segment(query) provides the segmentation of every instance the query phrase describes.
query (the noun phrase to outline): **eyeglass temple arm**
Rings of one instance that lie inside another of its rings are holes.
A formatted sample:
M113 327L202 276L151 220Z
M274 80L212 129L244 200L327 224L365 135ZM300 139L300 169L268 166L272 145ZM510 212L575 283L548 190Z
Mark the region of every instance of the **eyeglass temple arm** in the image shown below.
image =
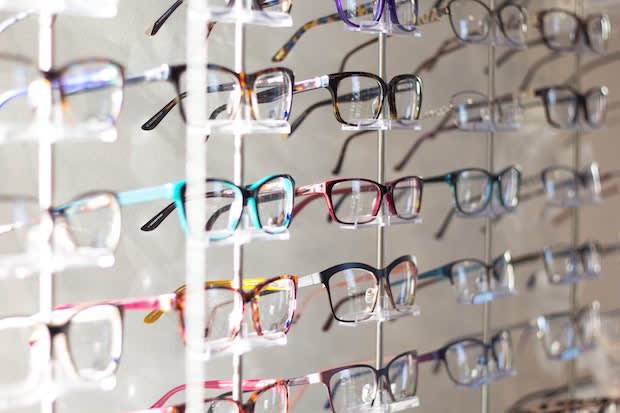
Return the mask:
M394 171L401 171L408 163L418 150L421 145L426 141L436 138L440 134L457 128L455 127L445 127L452 117L451 112L444 116L437 126L432 130L420 136L414 143L405 155L394 167Z
M277 380L271 379L267 379L263 380L259 379L244 379L242 385L242 391L257 391L275 382ZM187 385L183 384L173 388L166 393L158 400L149 407L151 408L158 408L164 406L170 398L186 389ZM203 382L203 388L208 389L221 389L225 390L232 389L233 385L232 380L209 380Z

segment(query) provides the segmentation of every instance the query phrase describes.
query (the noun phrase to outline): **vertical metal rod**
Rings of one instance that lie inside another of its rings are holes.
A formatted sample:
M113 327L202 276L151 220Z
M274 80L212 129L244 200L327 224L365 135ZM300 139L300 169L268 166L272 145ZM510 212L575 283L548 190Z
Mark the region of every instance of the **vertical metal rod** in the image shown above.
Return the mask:
M487 92L489 102L489 113L493 113L492 103L495 98L496 50L495 44L491 44L488 49L488 68L489 66ZM484 252L485 262L491 262L493 251L492 222L491 217L485 217L485 231ZM482 319L483 338L484 342L488 342L490 333L491 317L491 303L486 301L483 305L483 321ZM487 171L494 172L494 132L490 131L487 135L487 140L486 144L487 152ZM490 388L488 384L484 384L481 390L481 413L490 413ZM495 10L495 0L489 0L489 9Z
M385 144L386 130L379 130L377 142L377 181L384 184L385 178ZM386 78L386 56L387 52L386 43L386 33L379 33L378 76L382 78ZM376 337L376 365L377 369L381 368L383 363L384 344L383 341L383 323L380 319L377 324ZM377 268L384 268L384 228L381 224L377 229ZM377 311L383 311L383 300L386 293L384 290L384 283L380 282L378 288L378 302ZM388 12L384 11L384 15Z
M204 142L207 107L207 69L207 57L208 47L205 41L207 30L203 16L209 5L203 0L189 0L186 18L186 43L187 81L188 94L187 98L186 153L186 171L187 189L186 198L190 200L203 200L206 192L207 162L207 150ZM186 301L185 310L186 344L185 355L186 413L204 413L204 391L202 382L205 378L205 367L202 361L204 349L204 327L206 323L204 286L207 270L207 257L204 241L201 237L204 232L204 220L207 213L207 208L204 202L189 202L186 209L189 231L186 240Z
M244 134L236 133L234 137L234 184L241 186L244 184L245 155L244 150ZM245 69L245 34L246 29L243 23L237 22L235 25L235 54L234 69L239 73L244 73ZM244 262L243 245L240 243L235 243L233 249L233 287L241 289L243 282L243 260ZM234 353L233 358L233 400L242 401L242 385L243 359L241 354ZM248 114L250 102L244 102L244 110L243 119L249 119ZM243 327L240 332L239 339L243 339ZM242 303L234 303L238 306Z
M573 247L578 246L580 241L580 233L579 229L580 223L580 219L579 208L573 208L571 219L571 242ZM582 132L578 130L574 133L573 142L573 166L576 170L581 167L581 138ZM568 389L570 399L574 398L575 394L576 360L572 359L568 365ZM569 294L569 303L571 313L575 313L578 308L578 284L574 283L570 285ZM577 53L575 58L576 86L578 90L581 90L582 82L581 70L582 62L582 57L580 53ZM579 16L584 15L583 0L575 0L575 13Z

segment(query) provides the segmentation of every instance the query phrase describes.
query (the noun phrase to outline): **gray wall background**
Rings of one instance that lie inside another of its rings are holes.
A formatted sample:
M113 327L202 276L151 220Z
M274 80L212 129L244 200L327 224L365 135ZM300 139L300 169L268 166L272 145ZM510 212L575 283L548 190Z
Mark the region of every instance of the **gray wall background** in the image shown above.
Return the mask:
M173 96L171 85L154 83L127 88L117 143L58 144L56 151L56 204L91 189L125 190L172 181L184 177L184 126L176 110L152 133L138 127ZM122 237L114 268L69 270L56 276L56 303L154 295L171 292L184 282L184 239L175 216L153 233L140 232L138 228L158 210L159 203L124 208ZM122 0L117 18L105 20L58 17L56 61L59 66L78 57L106 56L123 63L130 74L165 63L184 62L184 12L177 12L155 38L144 36L144 30L170 4L170 0ZM143 312L127 312L124 353L115 390L108 392L82 392L59 400L58 412L126 412L147 407L170 388L184 382L184 348L178 334L176 314L168 314L154 326L142 324ZM320 328L329 311L326 293L311 303L289 334L287 347L258 350L245 356L244 378L292 377L374 357L375 325L353 328L337 326L325 334ZM259 242L246 246L246 276L261 276L284 273L309 274L346 261L375 262L375 230L346 231L324 222L325 206L317 202L294 221L290 241ZM290 172L301 185L328 179L346 132L342 132L329 108L314 112L292 139L283 142L278 135L247 136L247 183L271 173ZM447 186L425 187L422 224L393 226L386 229L386 261L408 253L416 255L421 272L459 258L484 256L483 222L479 219L456 219L441 243L432 238L451 202ZM420 291L417 298L423 315L385 324L386 355L416 348L420 353L434 350L453 338L481 330L482 307L457 304L448 282ZM410 174L428 176L468 166L486 166L485 134L454 132L424 145L405 171L394 173L392 166L421 132L393 131L387 137L387 178ZM571 164L571 133L547 127L542 109L527 112L522 130L496 134L495 168L520 164L527 176L553 164ZM550 219L557 214L541 199L526 203L492 230L494 256L509 248L514 255L540 250L546 245L569 241L570 225L554 226ZM487 47L472 45L440 61L433 72L424 74L424 110L443 106L454 93L464 90L486 91ZM370 37L364 34L344 32L340 23L311 30L282 64L293 69L298 80L337 71L342 54ZM564 364L546 360L539 342L532 334L516 353L519 376L491 385L492 412L502 411L523 394L547 386L564 384L567 370ZM568 287L545 287L528 293L523 282L542 262L517 268L517 285L522 295L493 303L492 324L496 327L568 308ZM335 11L332 0L297 1L293 9L294 28L248 27L247 70L252 71L271 66L270 57L303 22ZM455 387L442 369L436 376L430 364L420 367L418 412L451 411L475 412L479 409L480 391ZM394 37L388 40L388 72L390 76L411 71L453 33L447 20L424 27L421 38ZM2 192L36 194L37 152L34 145L13 145L0 148ZM582 208L581 238L608 242L618 239L618 196L605 199L601 205ZM617 168L617 127L620 113L610 112L607 127L587 134L583 139L583 163L597 159L603 172ZM583 304L599 299L604 310L618 307L618 257L608 257L603 261L604 277L580 285L579 300ZM29 314L36 311L38 282L34 279L1 282L0 315ZM351 145L341 176L376 177L376 139L370 136ZM548 52L540 46L521 54L497 74L497 92L513 92L529 65ZM232 179L232 137L214 135L208 144L209 175ZM2 35L2 50L34 57L37 49L35 21L27 21ZM233 54L233 27L225 24L216 26L209 47L210 61L231 66ZM572 74L574 57L569 54L536 75L534 87L562 82ZM229 246L209 249L209 278L231 278L232 250ZM618 87L617 63L586 74L582 86L608 85L612 102ZM597 373L601 381L614 376L603 351L579 360L580 371ZM293 412L321 411L325 398L324 389L317 385L309 387ZM376 45L355 56L347 69L377 72ZM207 378L230 378L229 356L207 363ZM292 119L311 103L329 95L320 90L295 97ZM607 9L619 24L617 1L588 1L587 13ZM557 5L573 9L572 1L539 1L529 9L532 20L537 9ZM620 387L606 385L593 392L620 392ZM312 288L300 290L300 301L313 292ZM431 129L436 119L424 122L424 130ZM431 1L423 0L421 7L426 11ZM36 406L15 411L37 411ZM615 40L610 49L619 50Z

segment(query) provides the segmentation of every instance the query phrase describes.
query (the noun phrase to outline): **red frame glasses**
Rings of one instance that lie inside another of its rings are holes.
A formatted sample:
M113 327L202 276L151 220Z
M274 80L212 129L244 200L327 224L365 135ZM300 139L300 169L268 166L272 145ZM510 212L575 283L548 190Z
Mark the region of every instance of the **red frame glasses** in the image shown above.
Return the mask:
M412 220L419 216L422 201L423 181L419 176L408 176L382 184L372 180L360 178L336 179L330 180L317 184L303 186L296 188L295 196L306 198L296 203L293 213L294 217L311 202L321 197L325 200L331 219L341 224L347 225L356 224L364 224L372 222L378 215L385 199L389 214L398 216L399 218ZM365 192L367 193L374 192L374 198L367 214L358 216L356 220L345 220L337 216L337 212L341 204L348 198ZM396 205L401 198L393 192L402 188L416 191L412 210L405 214L397 209ZM343 195L340 199L334 202L333 195ZM353 190L353 185L357 185L357 193Z

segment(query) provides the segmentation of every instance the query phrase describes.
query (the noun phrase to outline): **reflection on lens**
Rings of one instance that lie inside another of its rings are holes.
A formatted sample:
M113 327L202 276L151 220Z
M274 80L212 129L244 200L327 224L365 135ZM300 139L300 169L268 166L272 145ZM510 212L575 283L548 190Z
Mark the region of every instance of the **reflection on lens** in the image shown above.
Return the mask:
M408 353L392 361L388 368L389 384L392 394L396 401L401 401L410 398L415 397L417 390L417 376L418 370L417 357L415 353Z
M570 128L574 126L577 120L577 97L572 89L564 88L550 88L545 95L545 99L549 121L551 125L560 128Z
M41 379L41 375L48 366L50 351L50 337L47 327L43 324L22 318L7 318L0 320L0 342L3 349L0 353L0 363L3 367L0 371L0 386L24 386L37 384L36 380Z
M332 307L335 315L338 320L346 322L353 322L368 319L374 310L378 297L378 288L376 278L371 272L360 269L347 269L334 274L329 280L329 293Z
M243 299L240 294L229 288L210 287L205 291L205 304L206 325L204 331L205 340L218 349L226 348L240 329L243 318Z
M483 344L476 340L464 340L453 345L446 350L445 357L447 368L450 375L458 384L469 385L475 382L485 375L486 365L487 365L486 352Z
M519 200L520 179L520 175L519 171L515 168L511 168L503 173L500 177L502 203L504 207L509 209L516 208L518 204Z
M413 219L419 215L421 205L422 189L419 179L411 177L409 178L402 179L395 183L393 189L393 197L396 213L400 218L407 219Z
M256 195L257 207L260 222L262 229L269 233L278 233L286 230L291 220L293 207L294 186L292 180L286 177L277 177L266 182L258 188Z
M415 30L417 18L416 13L416 2L420 0L408 0L404 1L400 0L401 1L395 1L396 7L396 13L398 21L400 28L404 30L411 31Z
M526 40L527 28L527 16L519 6L511 4L502 8L499 14L499 16L502 26L503 31L509 41L516 45L524 45Z
M579 179L572 169L558 167L556 168L547 169L543 174L543 181L549 202L558 205L564 206L570 204L574 204L578 199L578 187L580 184Z
M290 114L292 99L292 81L288 73L281 71L280 70L257 76L254 86L256 91L253 96L257 110L256 117L259 120L287 120Z
M377 7L378 3L378 0L342 0L342 7L346 17L345 21L354 26L359 26L364 23L377 21L382 11Z
M71 320L67 337L72 360L79 375L83 378L89 380L101 379L110 375L116 370L121 353L122 337L121 315L117 307L109 305L100 305L83 310L76 314Z
M66 207L60 207L58 211L63 213L63 217L67 220L69 235L74 246L105 250L108 252L113 252L117 245L120 237L121 223L120 207L114 195L102 193L103 194L95 194L78 199L68 203Z
M485 293L489 291L488 275L486 265L480 261L474 260L463 260L454 264L451 269L451 276L453 284L459 298L466 301L471 301L477 294Z
M564 51L572 49L575 45L577 41L579 27L579 23L576 17L570 13L562 10L554 10L544 14L542 18L542 28L543 36L550 48L560 51Z
M215 180L211 180L207 182L207 195L198 199L189 199L185 196L185 210L191 207L190 202L202 202L206 203L206 223L203 230L210 232L209 238L213 240L222 239L227 237L233 234L239 224L243 210L243 195L238 187L228 182Z
M380 81L375 78L361 75L352 75L343 79L338 83L336 97L336 101L339 115L344 123L351 125L359 126L368 125L374 123L378 117L382 108L384 96Z
M608 16L602 15L595 15L587 19L587 32L591 47L595 51L599 53L605 53L608 49L611 33L611 23Z
M607 88L597 88L588 92L586 96L586 108L589 126L598 127L602 125L606 117L607 109Z
M393 300L397 310L406 310L410 308L414 305L415 301L417 278L417 269L414 263L410 261L404 261L392 268L388 275L390 288Z
M380 207L381 189L373 182L361 180L348 180L334 184L331 191L331 197L337 219L342 223L347 224L362 224L370 222L374 220Z
M419 81L415 78L403 78L394 83L393 84L393 88L396 116L397 120L406 121L416 121L419 117L419 112L421 104L421 90Z
M100 127L112 127L116 125L116 120L120 114L123 98L123 86L124 78L121 68L116 64L109 62L82 62L68 66L61 75L60 82L65 98L63 117L64 122L67 126L96 125Z
M286 413L287 409L287 388L284 386L278 385L260 393L257 398L254 405L254 413Z
M461 40L467 42L482 42L488 37L490 29L490 19L489 10L480 2L473 0L463 0L450 3L450 19L453 30L456 36Z
M457 204L461 211L466 214L474 214L482 212L486 207L489 201L491 195L492 187L491 181L489 175L484 171L472 169L463 171L457 176L456 183L456 198Z
M374 370L369 367L355 367L342 370L333 375L329 382L329 386L332 399L332 406L335 412L359 411L359 408L364 408L369 407L374 402L377 391L377 384Z
M295 290L295 286L293 280L289 279L279 279L268 284L261 289L257 299L258 305L259 321L262 333L266 335L287 332L291 325L294 310Z

